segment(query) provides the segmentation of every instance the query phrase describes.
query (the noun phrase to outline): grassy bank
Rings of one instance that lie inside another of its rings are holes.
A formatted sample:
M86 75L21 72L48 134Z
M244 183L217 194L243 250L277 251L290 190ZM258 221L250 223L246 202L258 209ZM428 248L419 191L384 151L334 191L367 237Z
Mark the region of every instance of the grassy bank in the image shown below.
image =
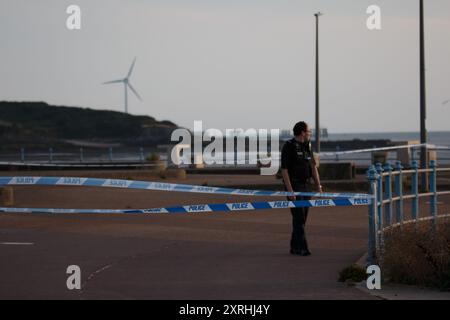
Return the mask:
M450 219L439 221L435 233L431 232L431 227L430 223L421 223L416 227L412 224L405 226L401 229L397 228L386 234L385 241L385 254L382 269L385 276L385 280L392 282L434 288L445 291L450 291Z

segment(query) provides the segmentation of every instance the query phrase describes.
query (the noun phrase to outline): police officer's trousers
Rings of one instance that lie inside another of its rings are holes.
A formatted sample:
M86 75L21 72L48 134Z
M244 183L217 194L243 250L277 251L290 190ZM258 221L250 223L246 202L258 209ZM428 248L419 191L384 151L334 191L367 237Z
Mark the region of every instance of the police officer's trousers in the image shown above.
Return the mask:
M293 220L292 219L293 228L291 240L290 244L291 250L298 253L309 252L308 245L305 233L305 227L308 215L309 207L304 207L302 208L290 208ZM309 183L304 183L292 181L292 186L295 192L309 192L311 189ZM297 196L296 199L297 201L304 200L309 200L310 197L301 196Z

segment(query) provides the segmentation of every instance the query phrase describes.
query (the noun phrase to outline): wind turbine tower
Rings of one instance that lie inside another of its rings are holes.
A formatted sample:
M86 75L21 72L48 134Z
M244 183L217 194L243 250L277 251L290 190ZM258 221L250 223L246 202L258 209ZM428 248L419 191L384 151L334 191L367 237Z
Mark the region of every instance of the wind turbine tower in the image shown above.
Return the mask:
M130 81L130 75L131 77L136 62L136 58L134 58L128 73L126 77L122 79L105 82L103 83L104 85L109 84L123 83L124 87L125 105L125 113L128 113L128 89L130 89L136 96L141 102L143 100L142 99L138 93L131 84Z

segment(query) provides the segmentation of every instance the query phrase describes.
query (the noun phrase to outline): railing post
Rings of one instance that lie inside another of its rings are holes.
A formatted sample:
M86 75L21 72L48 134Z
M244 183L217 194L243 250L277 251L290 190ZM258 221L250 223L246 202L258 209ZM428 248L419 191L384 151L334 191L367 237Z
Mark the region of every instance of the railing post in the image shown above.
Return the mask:
M388 163L386 163L383 170L389 174L385 177L385 198L389 200L389 203L386 204L386 225L391 226L392 224L392 205L393 207L392 200L392 170L393 170L392 166Z
M144 151L143 147L140 147L140 159L141 163L144 163Z
M412 194L416 196L412 199L412 217L417 223L418 213L419 198L418 189L418 162L413 160L411 168L415 171L412 175L411 182Z
M339 162L339 157L338 153L340 150L340 146L336 146L336 162Z
M53 161L53 149L51 146L49 149L49 163L52 163Z
M378 175L376 170L374 166L370 166L367 175L370 187L369 194L373 196L371 203L368 208L368 225L369 229L368 238L368 248L367 265L376 265L377 247L378 247L377 242L378 229L377 226L377 183Z
M384 243L384 238L383 229L384 229L383 212L383 168L381 163L377 163L375 167L378 174L377 179L377 197L376 195L377 203L377 230L379 240L378 241L378 248L379 250L383 247Z
M113 151L112 147L109 147L109 159L112 163L113 159Z
M397 201L396 210L397 223L403 224L403 175L402 171L403 167L402 166L401 161L397 161L396 164L396 169L398 173L395 178L395 188L396 196L400 199Z
M430 167L432 170L430 177L430 192L433 193L430 200L431 210L431 214L433 217L433 231L435 230L436 226L436 219L438 210L437 207L437 164L435 160L430 161Z
M22 147L21 150L21 162L24 163L25 163L25 148Z
M80 162L83 162L84 160L83 148L81 146L80 151Z

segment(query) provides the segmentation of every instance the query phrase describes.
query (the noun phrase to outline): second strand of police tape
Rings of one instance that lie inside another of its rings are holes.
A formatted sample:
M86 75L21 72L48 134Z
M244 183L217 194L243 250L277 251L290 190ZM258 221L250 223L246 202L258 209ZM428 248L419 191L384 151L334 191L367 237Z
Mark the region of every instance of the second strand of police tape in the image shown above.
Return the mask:
M180 213L193 213L241 211L271 209L311 207L354 206L359 206L370 205L372 200L372 196L368 194L344 193L283 192L277 191L253 190L198 186L192 185L174 184L140 181L85 178L61 177L0 177L0 186L11 185L78 186L107 187L178 192L207 193L212 194L244 195L251 196L294 196L320 197L321 199L312 200L284 201L251 202L213 204L206 204L179 206L145 209L64 209L42 208L0 208L0 212L19 213L17 212L30 213L111 213L134 214L169 213L175 214Z

